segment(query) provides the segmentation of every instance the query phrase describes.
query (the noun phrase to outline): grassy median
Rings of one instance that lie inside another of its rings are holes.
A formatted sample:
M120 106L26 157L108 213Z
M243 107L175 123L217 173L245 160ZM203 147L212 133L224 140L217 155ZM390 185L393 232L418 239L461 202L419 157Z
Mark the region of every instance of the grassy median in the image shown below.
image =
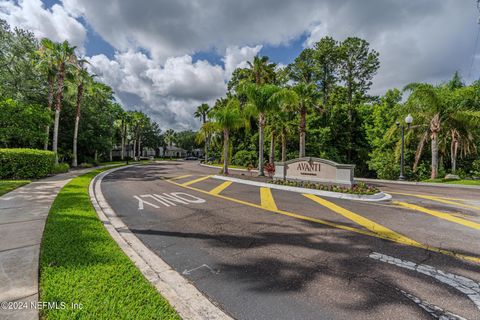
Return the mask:
M98 218L89 198L88 187L95 175L107 169L99 169L75 178L62 189L55 200L50 211L43 236L40 259L40 301L57 303L58 309L45 309L40 312L43 319L181 319L169 304L143 276L110 236Z
M27 180L0 180L0 196L9 192L13 190L29 183L31 182Z

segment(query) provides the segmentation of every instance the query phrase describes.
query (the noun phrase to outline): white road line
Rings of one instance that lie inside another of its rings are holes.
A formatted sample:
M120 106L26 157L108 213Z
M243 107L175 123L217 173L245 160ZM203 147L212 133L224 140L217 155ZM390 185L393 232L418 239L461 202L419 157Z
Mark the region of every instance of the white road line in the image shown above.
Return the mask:
M441 320L467 320L467 319L447 311L437 306L421 300L421 299L403 290L395 288L400 292L407 298L415 303L424 310L432 316L433 318Z
M370 258L408 269L416 271L425 275L432 277L441 282L448 285L465 294L474 304L480 311L480 283L466 277L450 273L440 270L428 265L421 264L417 264L413 262L393 257L379 253L374 252L369 255Z

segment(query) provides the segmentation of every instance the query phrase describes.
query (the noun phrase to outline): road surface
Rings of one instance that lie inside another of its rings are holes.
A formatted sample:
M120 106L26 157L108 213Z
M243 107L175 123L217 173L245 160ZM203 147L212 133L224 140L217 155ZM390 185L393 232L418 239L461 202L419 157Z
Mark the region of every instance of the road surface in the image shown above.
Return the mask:
M218 306L236 319L480 319L480 190L453 189L385 184L381 188L393 196L392 201L373 203L313 196L222 181L210 177L219 170L201 167L197 162L170 162L129 168L115 172L105 177L101 187L107 201L132 232L165 261L182 274Z

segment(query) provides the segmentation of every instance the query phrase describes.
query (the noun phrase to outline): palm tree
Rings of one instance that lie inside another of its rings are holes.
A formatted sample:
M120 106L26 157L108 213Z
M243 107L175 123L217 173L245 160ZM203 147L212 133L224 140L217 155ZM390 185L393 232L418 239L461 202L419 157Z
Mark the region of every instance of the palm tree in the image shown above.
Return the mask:
M242 92L246 94L248 100L247 101L246 110L250 115L254 115L258 117L259 137L259 176L264 176L264 133L266 122L266 114L276 109L278 105L274 99L271 99L274 94L280 90L278 86L266 84L259 85L248 83L244 83L241 89Z
M305 157L306 153L305 149L306 131L306 122L307 112L311 110L316 104L318 95L315 84L311 83L310 84L304 83L298 83L292 88L287 88L283 89L276 95L279 102L278 102L285 111L290 112L298 113L300 118L299 127L299 157Z
M42 39L40 44L40 48L37 52L40 58L38 67L41 69L46 76L47 80L48 88L48 97L47 101L48 105L48 110L51 111L52 110L54 94L54 84L57 72L57 66L54 54L55 43L45 37L44 39ZM44 145L44 150L48 150L49 137L50 133L50 124L46 126L46 137Z
M220 130L223 132L223 173L228 176L229 172L228 170L229 156L229 136L232 131L237 129L245 125L245 119L240 109L240 104L237 98L230 98L226 106L222 108L219 108L212 112L212 116L215 122L205 124L204 126L213 126L213 128L205 128L205 131Z
M67 40L62 43L54 43L52 47L47 50L52 50L51 52L52 58L55 63L57 72L56 76L57 80L57 85L55 99L55 109L54 132L53 138L52 149L56 155L56 159L55 161L58 165L58 135L60 114L62 106L62 102L64 86L65 77L67 68L76 64L76 58L75 51L76 47L71 47Z
M175 141L175 139L176 135L174 130L173 129L169 129L165 131L164 138L165 142L167 143L169 147L173 147L172 146Z
M257 85L261 85L265 84L270 83L270 84L275 82L275 70L276 64L269 62L269 58L266 56L258 56L258 55L254 57L253 62L247 62L249 67L248 72L249 70L250 76L250 80Z
M72 167L77 167L78 163L77 147L78 133L81 111L81 106L85 88L90 89L90 85L92 84L93 80L84 65L86 63L83 59L77 62L77 64L73 76L74 81L77 88L76 107L76 112L74 129L73 146L73 154Z
M207 117L210 110L210 106L208 104L204 103L197 107L197 108L194 114L195 119L196 118L201 118L203 126L207 121ZM204 155L205 159L205 162L208 161L208 150L209 138L207 134L204 141L205 145L204 147L205 149Z
M451 139L452 170L456 170L456 159L461 142L464 152L471 150L473 137L469 136L469 129L478 126L477 122L480 118L480 112L472 110L467 106L451 104L453 94L455 90L443 85L435 87L429 84L421 83L413 83L406 86L404 90L412 91L406 105L407 111L412 113L417 124L414 129L420 129L419 142L415 156L414 171L417 167L424 147L429 139L431 144L431 179L436 179L438 175L439 161L439 151L441 134L450 135Z

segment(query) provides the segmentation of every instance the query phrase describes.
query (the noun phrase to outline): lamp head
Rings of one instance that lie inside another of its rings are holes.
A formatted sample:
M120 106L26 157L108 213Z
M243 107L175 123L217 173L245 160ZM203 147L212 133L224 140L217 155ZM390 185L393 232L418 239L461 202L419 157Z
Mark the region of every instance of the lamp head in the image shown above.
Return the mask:
M413 118L411 114L407 114L409 115L405 118L405 122L409 125L413 122Z

